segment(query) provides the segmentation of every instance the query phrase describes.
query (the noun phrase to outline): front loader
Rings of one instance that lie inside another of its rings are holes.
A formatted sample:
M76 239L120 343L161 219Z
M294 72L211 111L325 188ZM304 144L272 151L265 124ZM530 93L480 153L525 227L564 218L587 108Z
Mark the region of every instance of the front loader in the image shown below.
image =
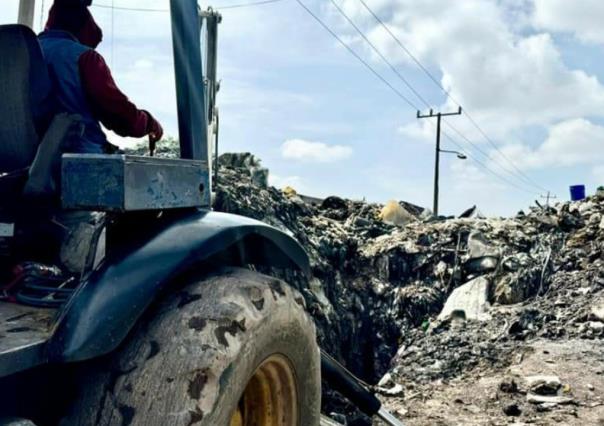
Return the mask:
M218 129L216 62L216 31L221 15L211 10L201 12L195 0L170 0L179 127L180 159L167 159L116 154L63 154L65 145L81 131L78 116L52 113L52 85L35 34L25 25L0 25L0 272L0 425L100 425L309 426L334 423L320 416L321 366L328 380L371 413L386 416L378 401L327 356L321 357L312 320L305 311L303 297L283 281L255 272L251 265L293 269L310 274L309 259L300 245L286 234L257 220L211 211L213 148L216 144ZM23 0L21 16L30 17L34 1Z

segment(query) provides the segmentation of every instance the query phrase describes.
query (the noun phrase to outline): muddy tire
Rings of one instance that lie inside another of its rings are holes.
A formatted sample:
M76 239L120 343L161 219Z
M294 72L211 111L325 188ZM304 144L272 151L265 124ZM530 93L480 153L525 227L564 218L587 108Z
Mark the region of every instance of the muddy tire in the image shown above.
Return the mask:
M219 275L207 277L190 285L161 304L147 321L143 321L123 346L100 368L83 379L78 398L62 425L151 425L244 426L248 425L311 426L320 425L320 362L313 323L304 310L302 297L282 281L247 270L230 268Z

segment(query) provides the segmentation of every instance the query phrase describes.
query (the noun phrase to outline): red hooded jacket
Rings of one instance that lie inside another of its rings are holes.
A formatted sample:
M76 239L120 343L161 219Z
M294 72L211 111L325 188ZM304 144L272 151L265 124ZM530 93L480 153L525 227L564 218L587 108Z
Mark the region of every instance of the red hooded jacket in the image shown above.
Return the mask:
M160 124L146 110L139 110L117 86L109 68L101 55L96 50L91 50L81 55L79 62L80 79L92 111L105 127L121 136L134 137L142 137L149 134L156 140L160 139L163 134L163 130ZM79 40L82 44L94 49L99 45L102 40L103 34L87 7L76 8L62 5L57 0L51 8L46 26L47 30L59 30L68 31Z

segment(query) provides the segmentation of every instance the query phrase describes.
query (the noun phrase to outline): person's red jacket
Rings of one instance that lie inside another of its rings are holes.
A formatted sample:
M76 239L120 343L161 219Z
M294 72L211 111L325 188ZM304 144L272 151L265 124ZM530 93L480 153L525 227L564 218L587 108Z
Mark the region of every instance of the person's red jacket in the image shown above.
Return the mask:
M101 123L107 128L121 136L132 137L142 137L148 134L155 141L160 140L164 132L161 126L150 113L144 110L139 110L117 86L109 68L101 55L94 50L102 40L102 32L87 8L74 9L67 7L57 7L56 1L50 11L46 29L58 29L70 32L83 44L91 48L91 50L81 55L79 61L80 80L91 109Z

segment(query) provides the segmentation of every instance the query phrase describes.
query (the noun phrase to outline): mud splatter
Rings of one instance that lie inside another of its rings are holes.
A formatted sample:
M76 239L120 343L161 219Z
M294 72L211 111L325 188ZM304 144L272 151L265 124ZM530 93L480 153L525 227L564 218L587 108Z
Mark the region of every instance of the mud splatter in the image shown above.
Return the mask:
M189 381L187 392L190 398L196 400L200 400L202 392L208 380L207 369L196 372L192 380Z
M223 346L228 347L229 345L226 336L227 333L236 337L237 333L246 331L245 322L245 318L239 322L237 321L233 321L227 326L220 326L215 329L214 333L219 343Z
M188 324L189 328L199 332L203 330L206 326L208 322L204 319L200 317L192 317L188 322Z
M132 422L136 412L135 408L132 407L127 405L120 404L118 407L118 410L122 418L122 422L121 425L124 426L128 426L133 423Z

